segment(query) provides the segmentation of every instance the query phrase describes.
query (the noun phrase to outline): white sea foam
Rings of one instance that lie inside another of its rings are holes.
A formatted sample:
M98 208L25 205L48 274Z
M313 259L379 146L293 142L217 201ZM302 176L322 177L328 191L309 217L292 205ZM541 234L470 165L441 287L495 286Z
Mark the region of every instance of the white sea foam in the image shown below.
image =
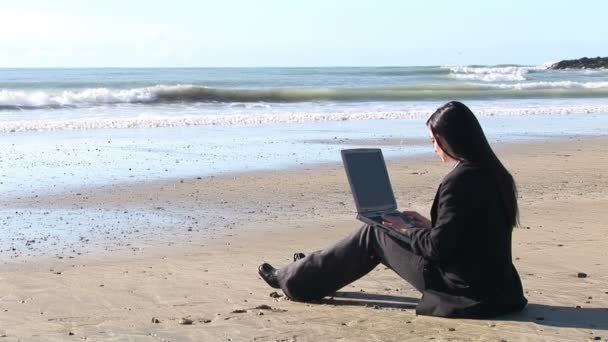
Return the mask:
M608 82L606 81L585 82L569 81L554 81L550 82L542 81L536 82L518 83L508 84L510 83L487 84L479 84L487 88L507 89L526 90L535 89L608 89Z
M39 90L35 91L0 89L0 107L17 108L39 108L72 107L106 104L133 103L143 103L155 101L159 92L166 91L174 91L182 89L188 89L193 86L185 85L168 86L158 85L159 86L125 89L97 88L89 88L80 90L46 91Z
M496 82L499 81L526 81L526 73L522 71L518 72L513 74L501 74L497 73L483 74L450 74L450 77L461 80L470 81Z
M262 113L258 112L249 114L237 113L229 113L210 115L143 115L128 117L116 117L43 120L39 119L0 121L0 132L47 131L108 129L142 128L181 127L215 125L231 126L236 125L257 125L346 121L377 120L420 120L425 119L437 108L429 106L419 106L413 109L365 111L301 112ZM476 107L475 113L480 116L512 116L608 113L608 103L592 105L535 105L511 107L500 105L488 105Z
M525 81L530 70L543 70L547 68L543 66L499 66L493 67L483 66L450 66L450 77L462 80L470 80L487 82L506 81Z

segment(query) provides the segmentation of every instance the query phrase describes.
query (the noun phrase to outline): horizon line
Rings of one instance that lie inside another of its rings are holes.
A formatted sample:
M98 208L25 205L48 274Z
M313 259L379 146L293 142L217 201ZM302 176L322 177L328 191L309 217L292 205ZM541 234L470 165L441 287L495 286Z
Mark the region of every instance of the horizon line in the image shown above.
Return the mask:
M501 63L499 64L447 64L425 65L320 65L316 66L312 65L307 66L303 65L285 66L205 66L13 66L0 66L0 70L13 69L206 69L225 69L266 68L270 69L289 68L394 68L417 67L441 67L464 66L502 67L503 66L541 66L545 64L527 64L505 63Z

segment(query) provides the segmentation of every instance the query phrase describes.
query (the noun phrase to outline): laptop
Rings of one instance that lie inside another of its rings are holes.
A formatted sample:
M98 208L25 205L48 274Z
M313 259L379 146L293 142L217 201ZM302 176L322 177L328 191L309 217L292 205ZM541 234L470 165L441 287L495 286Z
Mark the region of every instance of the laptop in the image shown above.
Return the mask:
M410 241L408 237L384 225L383 224L382 215L393 215L402 217L406 223L413 223L413 219L397 211L397 205L391 185L386 166L381 149L373 148L359 148L357 149L345 149L341 151L342 159L353 196L357 211L357 219L363 222L374 226L385 231L390 235L398 239L406 242Z

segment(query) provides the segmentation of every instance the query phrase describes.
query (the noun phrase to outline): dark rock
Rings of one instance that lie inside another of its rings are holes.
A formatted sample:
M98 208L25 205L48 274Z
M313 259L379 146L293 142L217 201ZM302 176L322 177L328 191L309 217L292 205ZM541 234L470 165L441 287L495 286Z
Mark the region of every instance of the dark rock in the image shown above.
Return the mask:
M161 322L160 320L155 317L154 316L151 320L151 322L157 324Z
M273 310L273 308L271 306L264 304L260 305L259 305L254 308L254 309L267 310Z
M608 57L601 57L591 58L583 57L583 58L571 60L563 60L559 62L555 63L548 68L557 70L562 69L603 69L608 68Z
M178 323L181 325L191 325L193 324L193 320L186 318L181 318Z
M578 278L586 278L588 275L587 274L583 272L579 272L577 275Z

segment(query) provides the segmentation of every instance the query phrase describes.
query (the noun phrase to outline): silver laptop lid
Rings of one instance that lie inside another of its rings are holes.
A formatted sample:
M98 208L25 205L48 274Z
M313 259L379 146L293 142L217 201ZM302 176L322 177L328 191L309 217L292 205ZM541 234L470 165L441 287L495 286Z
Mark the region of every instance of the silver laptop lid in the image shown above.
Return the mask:
M393 211L397 209L397 205L391 185L381 149L346 149L341 151L342 158L358 213Z

